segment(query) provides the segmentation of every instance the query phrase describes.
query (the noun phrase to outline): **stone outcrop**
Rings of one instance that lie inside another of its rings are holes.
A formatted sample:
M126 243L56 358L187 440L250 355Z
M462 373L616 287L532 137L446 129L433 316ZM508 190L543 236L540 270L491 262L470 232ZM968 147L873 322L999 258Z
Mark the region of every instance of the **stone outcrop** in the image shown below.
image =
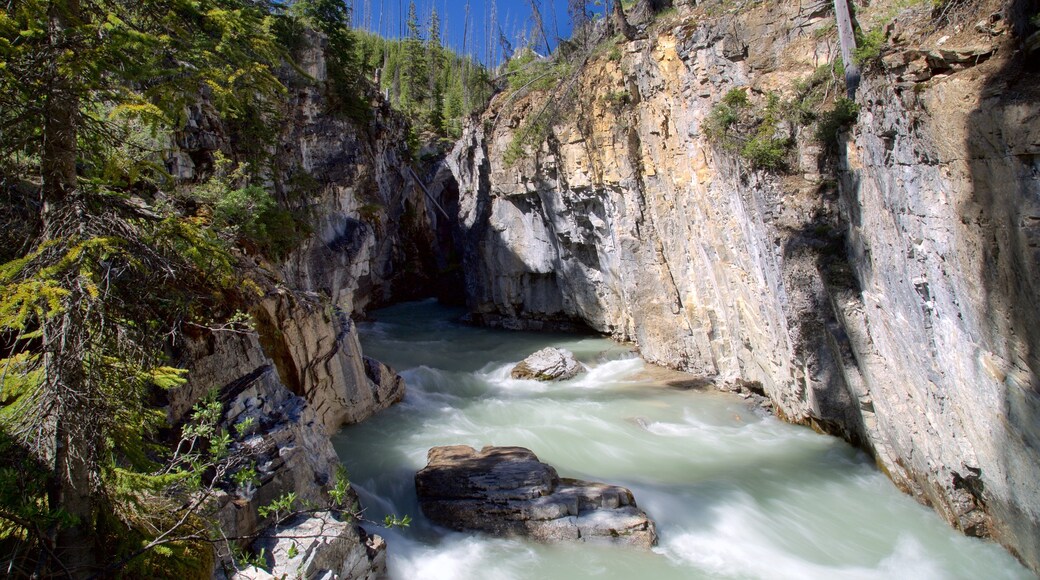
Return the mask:
M858 92L859 122L842 139L836 159L813 139L813 129L782 121L777 129L795 142L784 176L753 170L737 155L711 142L704 129L715 105L731 88L745 88L756 103L772 92L793 99L795 83L836 57L831 2L767 2L722 14L689 2L609 55L592 58L578 80L573 114L557 117L546 140L510 166L504 155L533 114L544 109L541 93L503 96L462 138L449 162L460 184L459 218L470 306L477 320L517 329L578 323L638 344L644 358L723 383L758 383L783 417L848 439L869 449L893 480L968 534L995 536L1033 568L1040 566L1040 400L1040 313L1032 306L1040 288L1037 160L1040 156L1039 88L1009 30L1029 30L1023 2L982 1L972 8L970 25L936 29L917 8L898 12L881 64L867 71ZM856 13L863 20L892 6L877 1ZM1009 26L972 28L979 13Z
M241 257L253 272L236 307L249 309L254 329L193 330L178 347L179 364L189 370L187 384L171 391L167 409L171 425L181 423L204 394L216 389L224 405L228 428L251 416L256 431L236 448L255 459L260 482L248 489L231 490L220 498L219 524L229 536L248 537L269 523L258 518L257 508L287 493L323 506L338 462L328 437L343 425L359 422L403 398L405 382L390 368L362 354L352 316L363 315L368 308L425 293L436 271L429 200L410 168L406 122L373 92L371 115L362 120L328 109L324 37L305 31L293 58L306 75L288 66L279 73L289 90L269 155L272 160L265 186L286 210L307 218L302 241L279 257L251 255ZM244 159L236 149L256 147L231 134L206 98L186 110L187 124L176 134L167 161L167 170L182 183L198 182L210 176L218 152L228 159ZM322 516L319 523L333 532L305 550L302 558L275 567L295 576L298 563L309 577L375 577L386 574L380 544L353 527ZM309 519L293 525L310 529L316 523ZM268 547L284 549L284 538ZM285 536L282 528L271 537Z
M511 371L511 377L515 379L531 379L541 381L557 381L573 378L586 370L583 365L574 359L573 353L563 349L552 347L548 347L534 353L515 366Z
M629 490L618 486L561 478L553 467L541 462L530 450L518 447L486 447L479 451L467 446L433 447L428 454L428 465L416 474L416 488L422 511L432 522L461 531L478 531L497 536L522 536L545 542L571 541L625 545L648 548L656 544L655 524L637 506Z
M190 383L171 398L170 415L186 415L187 398L205 381L216 381L218 398L222 404L221 427L236 436L231 450L234 455L245 458L256 471L256 480L217 494L215 520L224 535L231 538L242 538L261 533L254 546L254 554L263 548L272 569L244 571L236 578L266 578L269 571L276 578L286 571L290 576L321 577L327 573L356 578L377 578L385 575L385 547L379 536L369 536L353 523L342 521L330 513L317 513L266 531L261 530L274 522L260 518L258 509L289 493L294 494L300 504L329 505L328 489L334 485L339 461L330 441L327 427L306 399L293 393L281 380L272 360L265 356L254 334L225 332L210 336L211 355L197 357L189 369ZM217 543L217 578L231 567L229 546ZM358 499L350 490L346 503L352 505Z
M375 580L386 577L386 544L379 536L369 535L360 527L345 521L332 512L318 512L311 515L303 515L275 529L270 529L253 543L252 549L255 554L263 554L267 565L262 568L252 566L225 576L229 580L272 580L286 578L334 578L358 580Z

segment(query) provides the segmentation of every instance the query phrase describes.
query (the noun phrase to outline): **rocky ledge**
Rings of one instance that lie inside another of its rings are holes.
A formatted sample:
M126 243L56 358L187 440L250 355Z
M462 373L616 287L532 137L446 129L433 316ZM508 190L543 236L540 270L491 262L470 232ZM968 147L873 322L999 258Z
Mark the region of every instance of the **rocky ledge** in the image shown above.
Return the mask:
M530 379L542 381L554 381L570 379L585 371L585 366L576 361L573 354L567 350L553 347L548 347L534 353L515 366L510 373L513 379Z
M553 467L541 462L532 451L519 447L485 447L479 452L468 446L433 447L428 454L428 465L416 474L416 487L422 511L433 522L460 531L478 531L501 537L522 536L545 542L573 541L636 546L649 549L657 540L655 524L637 507L631 491L619 486L560 478Z
M346 578L358 580L372 580L385 577L386 544L379 535L369 535L360 527L331 512L319 512L307 515L302 515L283 526L270 529L253 543L253 553L260 555L269 569L251 566L224 578L231 580L271 580L281 578Z

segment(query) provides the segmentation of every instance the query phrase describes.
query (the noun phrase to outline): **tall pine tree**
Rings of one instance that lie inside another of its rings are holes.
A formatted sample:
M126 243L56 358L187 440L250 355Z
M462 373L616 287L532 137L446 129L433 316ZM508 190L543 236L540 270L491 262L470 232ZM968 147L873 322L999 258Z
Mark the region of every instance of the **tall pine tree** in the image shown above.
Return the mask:
M180 125L187 107L205 94L226 119L247 121L284 90L272 71L283 58L274 36L272 7L255 0L13 0L0 7L0 162L4 188L38 189L37 241L16 259L0 266L0 333L5 339L0 365L3 375L0 426L6 462L18 456L40 473L44 490L30 489L0 509L6 539L20 538L35 559L35 574L83 577L97 574L101 521L112 511L114 475L141 465L140 442L159 417L146 406L150 388L177 384L179 372L164 367L158 339L183 312L183 288L210 286L209 276L229 278L229 259L192 224L142 211L127 196L152 192L168 179L128 143ZM3 463L4 476L26 471L14 463Z

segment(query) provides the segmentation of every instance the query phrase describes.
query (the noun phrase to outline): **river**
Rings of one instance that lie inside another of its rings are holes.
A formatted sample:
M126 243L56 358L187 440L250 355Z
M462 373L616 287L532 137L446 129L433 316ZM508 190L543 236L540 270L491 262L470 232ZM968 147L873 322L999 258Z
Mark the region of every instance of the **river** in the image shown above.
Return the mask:
M1028 571L997 545L958 534L931 511L897 490L864 453L835 438L782 422L752 408L736 394L669 386L628 348L602 338L473 328L456 322L463 312L426 301L399 305L373 313L374 321L358 324L364 352L394 367L406 379L408 391L402 403L357 426L345 427L333 441L366 510L365 519L381 521L386 514L411 515L411 526L391 530L365 525L388 540L390 576L399 580L637 578L646 580L712 578L863 578L1032 578ZM425 465L429 447L455 444L524 446L555 467L561 475L630 487L639 506L657 523L660 543L652 552L578 544L547 546L516 539L497 539L439 529L423 518L414 493L414 473ZM569 349L591 369L588 373L563 383L547 384L509 379L510 367L531 353L549 344Z

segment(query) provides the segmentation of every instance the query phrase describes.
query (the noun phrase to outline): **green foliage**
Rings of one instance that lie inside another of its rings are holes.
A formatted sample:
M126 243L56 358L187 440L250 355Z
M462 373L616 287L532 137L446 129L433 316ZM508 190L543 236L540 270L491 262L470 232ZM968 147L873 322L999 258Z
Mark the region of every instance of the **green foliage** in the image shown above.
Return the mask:
M411 517L408 515L404 515L403 517L399 517L395 514L385 515L384 521L384 525L386 528L405 527L409 527L411 522Z
M506 63L506 73L509 89L514 92L522 90L545 91L554 88L569 73L571 68L570 63L562 59L552 59L540 58L531 50L525 48Z
M309 233L303 220L298 220L292 213L280 207L268 191L261 187L248 184L250 177L249 164L241 164L231 170L231 162L218 152L215 157L213 175L205 182L191 189L189 194L212 209L212 226L224 236L274 258L284 257L291 250Z
M755 169L775 171L784 169L793 139L786 136L779 136L781 123L785 116L785 105L776 93L767 95L765 107L754 107L745 89L733 88L711 109L703 127L704 133L709 140L726 150L736 152Z
M99 574L198 576L211 552L204 539L215 535L203 515L215 489L247 488L256 483L256 468L243 457L235 440L252 431L247 421L232 430L219 428L223 407L214 397L198 405L173 452L162 444L171 435L158 402L164 391L184 383L183 371L169 365L170 340L184 328L222 320L258 288L244 279L232 244L270 256L281 256L305 234L298 220L264 189L254 167L269 156L286 90L275 74L289 56L277 40L297 37L305 25L322 30L329 48L329 103L348 115L359 101L361 66L346 4L337 0L305 0L289 3L246 0L96 1L20 0L0 5L0 176L3 182L0 281L0 376L0 549L13 574L50 576L61 573L64 553L88 553L113 567ZM194 192L176 191L161 157L202 95L216 110L235 144L236 165L225 161ZM15 220L27 222L30 242L9 243L8 225ZM59 557L35 562L46 547Z
M294 511L298 499L295 492L287 492L274 500L268 504L258 508L258 513L261 518L266 518L273 515L273 520L276 524L282 521L283 517Z
M328 491L333 506L339 507L343 506L350 488L349 475L346 468L342 465L338 465L333 487Z
M879 61L882 49L886 41L886 36L883 29L877 28L866 32L856 29L856 48L853 54L853 58L856 63L864 66L873 64Z
M255 567L259 569L265 569L269 567L265 548L261 548L259 552L254 554L242 548L236 544L231 544L231 556L235 563L240 568Z
M748 160L755 169L778 170L783 168L790 148L789 139L780 139L764 135L758 135L747 140L740 152L741 156Z
M734 109L740 110L750 106L750 101L745 89L736 87L729 90L723 97L721 102L726 105Z
M825 102L843 91L843 79L844 71L839 58L835 63L819 66L808 78L799 80L794 83L794 98L786 104L788 118L800 125L808 125L816 119Z
M328 79L328 95L331 111L340 113L364 124L371 118L371 108L364 97L365 91L362 85L362 64L358 57L356 35L350 28L351 12L349 5L341 0L298 0L290 6L289 17L298 19L304 26L321 31L325 35L327 43L326 52ZM302 27L290 27L298 30Z
M511 166L528 155L529 149L536 148L546 141L552 129L551 116L544 111L530 116L516 132L503 155L503 160L506 166Z
M818 141L825 144L833 143L838 132L854 124L858 116L859 106L853 101L843 96L837 99L833 108L820 115L815 136Z
M482 65L443 46L438 32L439 24L433 21L437 14L432 12L425 39L421 32L423 28L417 17L409 28L409 36L404 39L388 39L361 31L355 31L357 59L364 74L374 78L379 70L379 89L387 93L393 107L407 116L415 127L418 134L430 134L441 137L456 138L461 135L463 119L472 113L483 109L493 92L488 72Z

